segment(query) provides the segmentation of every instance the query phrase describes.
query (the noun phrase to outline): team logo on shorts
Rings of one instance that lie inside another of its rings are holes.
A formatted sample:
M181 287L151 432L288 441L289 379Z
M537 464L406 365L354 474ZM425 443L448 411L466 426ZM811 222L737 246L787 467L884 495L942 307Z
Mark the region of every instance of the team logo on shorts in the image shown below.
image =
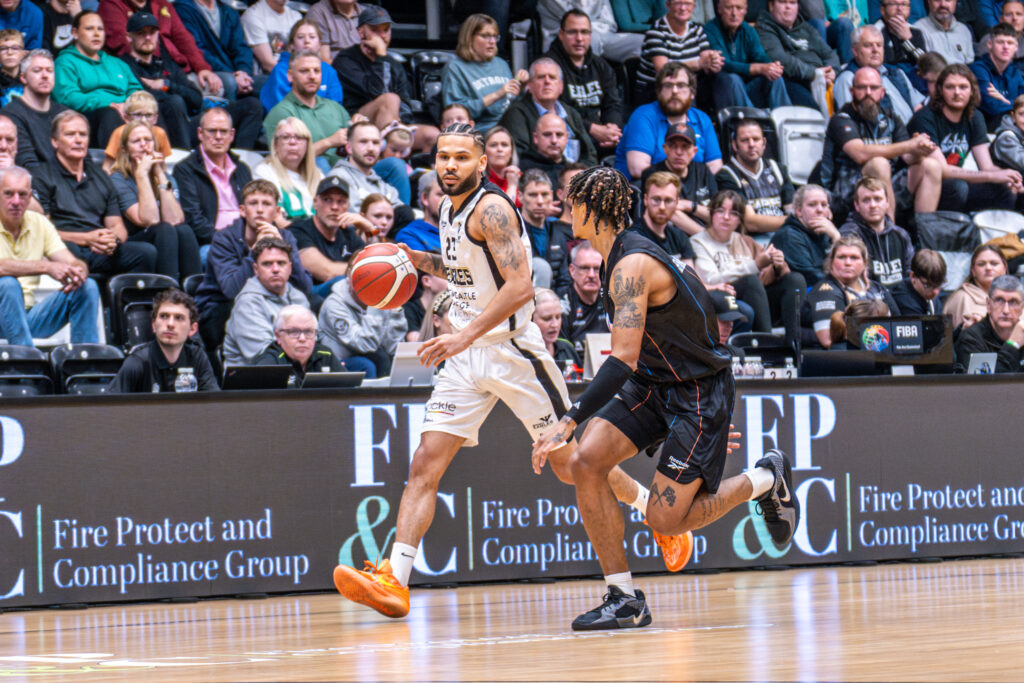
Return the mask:
M457 405L452 402L442 401L435 401L427 403L426 407L426 414L436 413L449 416L453 416L457 409Z
M539 422L532 425L532 429L538 430L550 426L554 422L552 414L548 414L541 418L540 418Z
M688 469L688 464L680 461L675 458L670 456L667 463L666 462L666 467L673 470L683 470Z

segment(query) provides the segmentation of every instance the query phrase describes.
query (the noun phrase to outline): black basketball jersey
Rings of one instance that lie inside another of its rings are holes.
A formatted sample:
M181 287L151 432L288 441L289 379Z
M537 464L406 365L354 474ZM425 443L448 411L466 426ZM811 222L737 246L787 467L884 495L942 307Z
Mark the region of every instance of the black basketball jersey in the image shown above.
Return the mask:
M644 253L664 264L674 278L677 290L675 297L665 304L648 308L644 333L635 379L646 382L662 383L677 382L712 375L730 366L730 354L720 341L716 316L713 302L696 273L668 254L653 242L634 231L624 230L617 236L602 274L605 309L614 322L614 306L609 293L611 276L620 260L629 254Z

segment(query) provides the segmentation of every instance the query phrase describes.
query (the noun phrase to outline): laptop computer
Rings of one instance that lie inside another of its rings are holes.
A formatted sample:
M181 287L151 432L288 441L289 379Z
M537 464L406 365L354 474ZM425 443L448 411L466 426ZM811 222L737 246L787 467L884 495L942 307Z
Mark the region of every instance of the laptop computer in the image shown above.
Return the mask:
M391 370L389 385L393 387L428 386L432 386L434 377L434 368L421 365L417 352L422 342L399 342L396 349Z
M300 386L302 389L313 388L354 388L360 386L366 372L310 372L305 375Z
M289 378L294 372L290 365L253 365L251 366L231 366L226 369L222 389L227 390L249 390L272 389L286 389Z
M998 354L993 352L978 352L970 354L969 362L967 370L967 374L994 374L997 362Z

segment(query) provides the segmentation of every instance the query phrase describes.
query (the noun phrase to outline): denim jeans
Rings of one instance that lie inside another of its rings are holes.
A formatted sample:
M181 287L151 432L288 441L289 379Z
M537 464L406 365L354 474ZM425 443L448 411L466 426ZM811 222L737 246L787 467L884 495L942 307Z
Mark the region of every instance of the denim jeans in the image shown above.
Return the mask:
M0 331L10 344L33 346L33 337L42 338L52 336L70 321L71 327L71 342L76 343L95 343L99 341L97 323L100 297L98 288L94 280L87 278L83 285L69 293L58 291L38 302L26 312L21 285L15 277L0 277Z

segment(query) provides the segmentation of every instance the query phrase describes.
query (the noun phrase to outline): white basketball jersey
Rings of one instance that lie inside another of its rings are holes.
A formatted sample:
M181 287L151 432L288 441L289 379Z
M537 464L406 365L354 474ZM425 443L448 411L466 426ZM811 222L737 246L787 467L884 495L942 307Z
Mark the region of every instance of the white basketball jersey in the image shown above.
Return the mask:
M504 282L496 263L485 242L475 240L467 234L466 224L481 199L487 192L482 185L474 191L456 214L452 215L451 197L444 197L439 210L439 228L442 256L452 302L449 312L449 321L455 331L461 331L482 313L494 298ZM484 345L508 338L518 332L531 321L534 306L532 299L508 318L477 339L474 345ZM516 208L504 195L493 193L509 203L516 216L527 262L532 278L532 249L523 219Z

